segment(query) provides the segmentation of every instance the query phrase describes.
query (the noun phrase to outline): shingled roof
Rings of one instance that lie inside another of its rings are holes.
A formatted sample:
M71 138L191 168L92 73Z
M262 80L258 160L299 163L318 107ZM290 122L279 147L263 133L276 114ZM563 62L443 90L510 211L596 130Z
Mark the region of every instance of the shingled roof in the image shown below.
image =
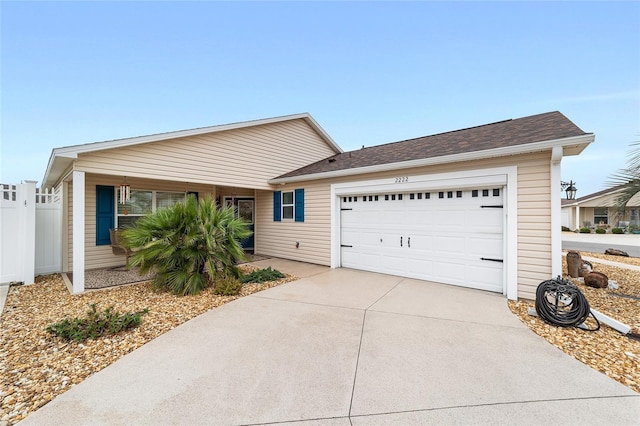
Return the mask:
M516 119L512 119L474 127L376 146L368 147L353 151L341 153L280 176L273 181L278 181L289 178L293 178L372 166L405 162L415 160L454 156L458 154L479 152L519 146L539 142L550 141L579 136L592 135L583 131L561 113L556 111Z

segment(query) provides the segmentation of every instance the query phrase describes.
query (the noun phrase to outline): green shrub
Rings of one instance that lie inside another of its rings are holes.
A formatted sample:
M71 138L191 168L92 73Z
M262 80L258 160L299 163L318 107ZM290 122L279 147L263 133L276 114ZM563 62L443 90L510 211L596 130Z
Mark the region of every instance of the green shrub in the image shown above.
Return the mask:
M620 228L616 227L614 228L612 228L612 233L615 234L623 234L624 232L624 230Z
M214 293L217 295L227 296L231 296L238 295L242 288L242 284L237 278L229 276L224 277L220 277L215 280Z
M134 251L128 266L139 266L141 275L153 270L156 274L154 284L156 288L168 290L177 295L196 294L213 284L218 277L234 276L239 278L240 272L235 264L246 257L240 241L252 235L245 221L237 217L233 207L219 208L210 196L206 196L198 203L193 196L189 196L186 202L163 208L138 220L133 228L126 229L122 234L124 245Z
M137 327L141 322L141 315L148 313L148 308L138 312L132 312L121 314L113 310L113 307L108 307L102 312L97 311L97 303L92 303L85 318L75 318L71 319L67 318L57 323L51 324L46 327L46 331L66 340L74 340L80 342L89 339L95 339L106 334L115 334L122 331Z
M591 233L591 229L587 227L583 227L581 228L580 228L579 232L582 233Z
M285 275L279 271L270 267L263 269L254 271L241 277L241 283L260 283L270 281L274 281L285 277Z
M571 229L565 226L562 226L562 231L565 232L571 232Z
M602 228L598 228L594 231L598 234L606 234L606 229Z

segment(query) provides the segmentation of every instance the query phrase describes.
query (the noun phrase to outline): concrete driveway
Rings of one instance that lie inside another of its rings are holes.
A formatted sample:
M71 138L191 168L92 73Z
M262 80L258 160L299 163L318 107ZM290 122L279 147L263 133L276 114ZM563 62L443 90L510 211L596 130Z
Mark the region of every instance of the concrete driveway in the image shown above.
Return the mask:
M542 424L551 421L566 424L637 424L640 414L640 395L564 354L530 331L508 309L505 298L500 295L374 273L329 268L280 260L258 262L305 278L246 297L210 311L165 334L128 355L73 388L24 420L21 424L181 424L260 424L301 422L306 425L433 424Z

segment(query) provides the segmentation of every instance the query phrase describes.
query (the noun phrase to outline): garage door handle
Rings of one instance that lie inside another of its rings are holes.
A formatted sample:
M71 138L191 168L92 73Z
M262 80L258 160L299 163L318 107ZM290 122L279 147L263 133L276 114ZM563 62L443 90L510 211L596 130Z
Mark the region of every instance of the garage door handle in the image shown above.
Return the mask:
M341 247L352 248L353 246L351 245L341 244Z
M401 235L400 240L400 247L404 246L403 245L403 238Z
M496 262L503 263L503 259L487 258L482 257L481 260L491 261Z
M410 248L410 238L409 236L407 240L408 248Z

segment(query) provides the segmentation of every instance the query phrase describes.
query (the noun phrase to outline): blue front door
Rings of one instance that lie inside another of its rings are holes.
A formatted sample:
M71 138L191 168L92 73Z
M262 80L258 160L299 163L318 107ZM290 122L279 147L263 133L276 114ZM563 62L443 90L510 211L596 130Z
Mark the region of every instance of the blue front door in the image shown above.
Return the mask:
M227 205L233 205L235 209L237 217L244 219L249 224L249 228L252 232L251 236L241 241L241 246L246 250L254 250L254 235L253 233L255 229L254 221L255 213L255 205L253 197L240 197L238 198L226 198L225 200Z

